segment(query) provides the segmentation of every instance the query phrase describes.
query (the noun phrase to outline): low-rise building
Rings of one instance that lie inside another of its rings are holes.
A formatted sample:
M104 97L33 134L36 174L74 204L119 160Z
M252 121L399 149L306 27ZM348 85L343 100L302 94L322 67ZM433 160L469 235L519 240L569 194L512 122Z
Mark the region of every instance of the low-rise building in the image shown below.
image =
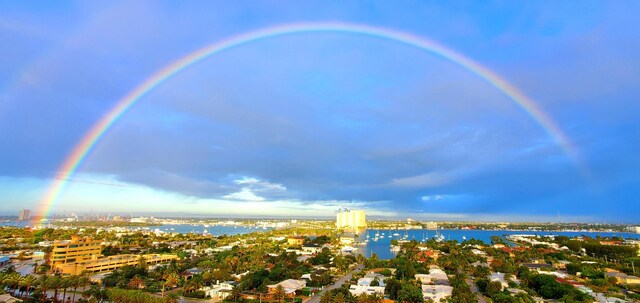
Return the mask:
M344 245L352 245L355 241L355 235L351 233L347 233L340 236L339 239L340 243Z
M304 244L305 240L305 238L303 237L297 236L287 237L287 244L293 246L301 246Z
M268 291L270 296L272 296L276 293L278 286L282 287L284 291L286 296L290 298L295 296L295 292L302 289L306 287L306 280L300 280L288 279L275 284L267 285Z
M508 287L508 283L505 278L505 274L503 273L498 272L494 272L490 274L489 279L492 282L499 282L501 285L503 290L504 289Z
M323 247L320 246L315 244L308 244L302 246L302 250L306 252L309 252L314 254L319 253L322 251Z
M201 288L200 290L205 292L205 296L210 298L219 300L223 300L228 297L235 286L238 283L234 281L227 281L219 283L214 285Z
M384 286L380 286L358 285L350 285L349 291L352 295L357 297L358 296L362 294L370 295L375 294L377 294L383 297L385 288Z
M430 299L434 302L441 302L442 298L443 300L452 296L453 287L446 285L422 285L423 299L426 301Z
M60 264L55 266L54 270L59 273L67 275L77 275L85 271L93 273L112 271L118 268L128 265L135 266L143 259L146 264L151 265L165 263L178 259L177 255L167 254L148 254L146 255L117 255L90 260L78 262Z
M449 285L449 280L447 275L441 268L434 267L429 270L429 274L416 274L415 276L416 280L422 284Z

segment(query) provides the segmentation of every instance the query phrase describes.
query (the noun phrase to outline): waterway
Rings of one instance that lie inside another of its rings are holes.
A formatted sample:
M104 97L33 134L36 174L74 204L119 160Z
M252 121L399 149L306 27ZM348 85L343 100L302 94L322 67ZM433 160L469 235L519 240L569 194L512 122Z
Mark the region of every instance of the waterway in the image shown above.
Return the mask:
M396 254L390 250L392 239L400 240L406 236L406 240L415 240L419 242L424 242L436 236L436 230L376 230L371 229L361 232L358 236L358 241L363 242L369 238L368 244L358 246L358 253L363 254L369 258L373 253L377 254L380 259L392 259ZM490 245L492 236L502 236L515 234L542 235L559 235L571 237L579 236L583 235L595 238L596 236L607 237L611 237L616 236L624 238L640 239L640 234L635 233L617 232L592 232L580 231L576 232L562 231L516 231L494 230L453 230L445 229L443 230L437 230L438 234L443 236L445 240L455 240L461 243L465 238L468 240L473 238L484 242ZM376 233L385 235L376 241L372 241ZM392 236L395 232L399 236Z
M203 234L206 230L208 234L215 236L228 235L228 236L251 233L254 232L265 232L270 230L271 228L264 229L261 227L236 226L234 225L215 225L207 226L203 225L179 224L168 224L155 227L150 227L151 231L157 229L164 232L190 233Z
M273 228L267 228L251 226L221 225L216 225L190 224L167 224L163 225L144 227L127 227L132 230L147 230L152 231L156 230L169 233L180 233L184 234L189 233L193 233L202 234L206 232L211 235L216 236L226 235L230 236L234 235L271 230ZM8 221L6 222L0 222L0 226L30 227L41 223L40 222L22 221Z

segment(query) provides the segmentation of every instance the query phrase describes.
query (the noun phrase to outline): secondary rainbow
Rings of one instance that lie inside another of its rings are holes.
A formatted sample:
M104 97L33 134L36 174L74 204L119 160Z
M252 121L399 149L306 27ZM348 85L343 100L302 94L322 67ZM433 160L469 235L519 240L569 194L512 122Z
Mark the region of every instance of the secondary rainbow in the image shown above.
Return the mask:
M202 48L168 65L154 74L117 102L115 106L85 134L65 160L58 171L56 177L46 192L40 203L40 212L43 216L48 214L72 176L95 145L114 123L131 107L150 91L174 75L205 58L244 44L279 36L304 33L323 32L333 32L371 36L394 41L419 48L444 58L470 71L486 81L512 100L532 117L553 139L575 163L581 171L585 171L582 167L578 155L570 142L560 129L534 102L515 87L494 72L465 56L434 41L409 33L383 28L357 24L330 22L321 23L298 23L266 28L237 35Z

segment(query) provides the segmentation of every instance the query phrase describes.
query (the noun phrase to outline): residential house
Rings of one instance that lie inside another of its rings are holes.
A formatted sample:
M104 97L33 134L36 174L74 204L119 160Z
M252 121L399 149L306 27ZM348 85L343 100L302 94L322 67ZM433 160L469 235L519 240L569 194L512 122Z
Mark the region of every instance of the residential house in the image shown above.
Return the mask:
M423 297L425 301L429 299L435 302L441 302L442 299L446 299L452 296L453 287L446 285L421 285L422 289Z
M231 294L231 290L236 286L237 282L233 281L227 281L219 283L218 282L214 285L201 288L200 290L205 292L205 296L214 299L222 300Z
M306 280L300 280L288 279L275 284L267 285L270 297L274 295L279 285L282 287L285 293L286 297L291 298L295 296L295 292L302 289L306 287Z
M489 280L492 282L499 282L501 285L503 290L504 289L508 287L508 283L505 278L505 274L503 273L497 272L492 272L489 277Z
M416 274L415 276L416 280L422 284L449 285L449 280L447 274L441 269L437 267L434 267L429 270L429 274Z

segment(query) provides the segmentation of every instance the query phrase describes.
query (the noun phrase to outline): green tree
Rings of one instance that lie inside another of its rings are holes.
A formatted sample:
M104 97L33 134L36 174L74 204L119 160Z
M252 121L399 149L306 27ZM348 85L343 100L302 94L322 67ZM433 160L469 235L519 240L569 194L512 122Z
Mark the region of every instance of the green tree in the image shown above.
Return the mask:
M398 298L398 294L402 286L398 280L392 277L393 278L389 278L384 282L386 282L385 289L385 293L389 295L390 300L395 300Z
M397 301L404 303L420 303L424 302L423 295L421 289L411 284L406 283L402 287L398 294Z
M492 281L490 282L489 282L486 288L486 293L491 297L495 294L501 292L502 290L502 285L500 282L496 281Z

